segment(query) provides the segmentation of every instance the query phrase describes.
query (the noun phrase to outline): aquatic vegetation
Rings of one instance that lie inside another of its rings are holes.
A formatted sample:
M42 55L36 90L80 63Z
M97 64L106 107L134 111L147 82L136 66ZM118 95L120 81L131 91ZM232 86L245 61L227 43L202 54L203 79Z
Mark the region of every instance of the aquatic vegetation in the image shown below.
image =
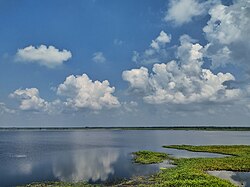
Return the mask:
M243 156L250 157L250 146L248 145L212 145L202 146L184 145L170 145L168 146L162 146L165 148L169 148L185 150L196 152L206 152L223 154L230 155L239 156Z
M167 154L165 153L155 152L144 150L143 151L139 151L134 153L135 156L134 161L137 163L143 164L147 164L160 163L169 158Z
M236 186L228 181L210 175L205 172L208 170L220 170L243 171L250 171L250 146L243 145L223 146L202 146L180 145L173 145L169 146L163 146L166 148L172 148L192 151L199 152L205 152L225 154L228 155L222 158L179 158L167 157L172 160L177 167L173 168L165 169L158 173L148 178L149 181L154 181L154 186L219 186ZM145 160L142 162L146 162ZM146 186L145 184L142 186Z

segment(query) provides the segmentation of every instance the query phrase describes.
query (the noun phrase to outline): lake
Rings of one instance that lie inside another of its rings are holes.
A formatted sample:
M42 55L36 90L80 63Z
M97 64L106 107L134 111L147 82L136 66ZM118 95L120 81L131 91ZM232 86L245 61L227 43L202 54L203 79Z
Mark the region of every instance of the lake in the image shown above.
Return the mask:
M112 183L121 179L141 175L149 175L159 170L162 165L155 164L151 165L141 165L132 163L132 152L140 150L147 150L167 152L177 157L219 157L223 155L207 153L195 153L181 150L165 149L161 147L162 145L181 144L204 145L224 145L241 144L249 145L250 141L250 131L205 131L163 130L64 130L60 131L46 130L41 131L37 130L20 130L14 131L10 131L0 131L0 186L11 186L28 184L32 182L51 181L64 181L75 182L84 180L93 183Z

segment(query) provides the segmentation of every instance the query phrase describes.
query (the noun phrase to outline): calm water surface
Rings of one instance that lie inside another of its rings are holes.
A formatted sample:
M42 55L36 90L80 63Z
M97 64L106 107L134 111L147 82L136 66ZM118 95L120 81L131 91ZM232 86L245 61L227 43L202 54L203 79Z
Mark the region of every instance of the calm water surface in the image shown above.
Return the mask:
M232 183L240 187L249 187L250 185L250 172L240 172L226 171L222 170L224 171L208 171L209 174L220 178L228 180Z
M181 144L204 145L211 145L222 144L226 145L235 144L250 144L250 132L216 131L172 131L150 130L132 130L128 131L116 130L79 130L77 131L0 131L0 186L13 186L42 181L70 181L75 182L83 180L93 183L110 182L139 175L149 175L159 170L162 165L141 165L132 163L132 152L144 149L156 151L164 151L178 157L217 157L222 155L205 153L194 153L186 151L167 149L160 148L162 145Z

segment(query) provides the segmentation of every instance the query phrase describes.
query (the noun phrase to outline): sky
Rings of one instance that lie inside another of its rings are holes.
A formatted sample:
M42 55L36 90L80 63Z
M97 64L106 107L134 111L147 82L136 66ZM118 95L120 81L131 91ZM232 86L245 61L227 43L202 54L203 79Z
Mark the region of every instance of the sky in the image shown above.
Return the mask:
M250 0L135 0L72 0L0 0L0 127L48 127L109 126L216 126L249 126L250 108Z

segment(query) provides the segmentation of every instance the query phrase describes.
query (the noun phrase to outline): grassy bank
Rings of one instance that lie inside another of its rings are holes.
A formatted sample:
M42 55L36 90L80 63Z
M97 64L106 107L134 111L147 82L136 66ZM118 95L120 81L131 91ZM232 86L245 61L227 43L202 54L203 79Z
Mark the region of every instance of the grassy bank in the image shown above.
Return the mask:
M152 181L154 182L153 186L217 186L235 186L227 181L210 175L205 172L211 170L219 170L242 171L250 171L250 146L241 145L227 146L201 146L179 145L173 145L171 146L163 146L166 148L170 148L186 150L198 152L205 152L225 154L229 156L221 158L179 158L179 159L172 157L167 157L172 160L176 166L175 168L171 168L163 170L157 174L147 179L152 185ZM147 163L147 157L144 156L140 150L140 158L137 157L137 160L142 160L141 164ZM153 156L148 160L153 163L152 158L155 158L155 162L158 162L159 159L157 158L159 153L154 153L150 152ZM145 183L143 186L147 186Z
M222 158L175 158L170 156L165 153L161 153L149 151L139 151L134 153L134 162L144 164L158 163L162 162L167 159L172 161L177 167L164 169L154 175L147 177L140 177L112 186L157 186L176 187L174 186L183 187L211 187L209 186L218 187L234 187L235 185L226 180L221 179L210 175L205 172L211 170L219 170L242 171L250 171L250 146L243 145L223 146L202 146L180 145L173 145L169 146L163 146L166 148L170 148L186 150L198 152L206 152L215 153L226 154L226 156ZM85 183L78 183L74 184L70 183L62 183L59 182L55 183L39 183L27 185L31 187L56 186L92 186Z
M165 153L156 152L148 151L144 150L146 151L139 151L134 153L135 157L134 156L134 161L137 163L143 164L147 164L160 163L167 159L169 159L169 156Z

